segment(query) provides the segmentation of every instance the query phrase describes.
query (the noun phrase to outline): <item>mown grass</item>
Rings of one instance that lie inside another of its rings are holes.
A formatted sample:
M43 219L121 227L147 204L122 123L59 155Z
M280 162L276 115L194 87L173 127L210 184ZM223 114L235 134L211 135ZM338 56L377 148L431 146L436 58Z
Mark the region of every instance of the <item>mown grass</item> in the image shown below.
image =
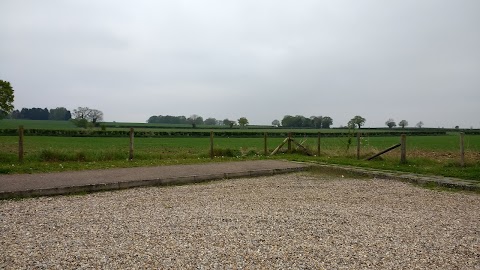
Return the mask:
M24 126L25 129L53 129L58 130L75 129L79 129L70 121L65 121L43 120L36 120L14 119L4 119L0 121L0 129L16 129L20 126Z
M18 137L0 137L0 173L25 173L91 169L140 166L150 166L172 164L185 164L211 162L209 155L210 144L208 138L135 138L134 148L134 161L128 161L129 138L93 138L25 136L25 158L23 163L18 163ZM331 138L321 138L321 156L311 157L299 154L286 154L286 145L282 152L272 157L263 155L263 138L214 138L214 161L221 161L261 159L287 159L305 161L323 162L425 174L441 175L469 179L480 180L480 136L465 136L467 166L463 168L459 166L459 139L457 134L447 136L412 136L407 138L407 155L408 163L403 165L399 164L400 153L398 149L384 155L378 159L369 162L362 159L399 142L399 137L362 137L361 142L362 160L356 160L356 138L352 139L349 148L347 137ZM297 137L296 140L303 143L315 154L317 140L313 138ZM281 143L284 138L268 138L268 149L269 153Z

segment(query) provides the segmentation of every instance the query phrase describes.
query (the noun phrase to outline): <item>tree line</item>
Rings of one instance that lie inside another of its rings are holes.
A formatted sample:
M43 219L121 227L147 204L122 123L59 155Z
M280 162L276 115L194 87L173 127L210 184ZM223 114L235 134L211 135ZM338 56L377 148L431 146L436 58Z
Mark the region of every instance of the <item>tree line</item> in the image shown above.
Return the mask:
M54 109L40 108L23 108L20 110L14 110L9 114L7 114L7 118L14 119L41 120L46 120L71 121L77 126L86 128L90 126L99 126L99 122L103 121L103 112L96 109L92 109L88 107L79 107L72 112L63 107L58 107Z
M15 110L10 113L6 118L17 119L41 120L52 120L67 121L71 119L72 115L70 111L63 107L58 107L54 109L40 108L23 108L20 110Z
M220 126L228 126L232 128L237 125L243 127L249 124L248 119L244 117L242 117L237 120L231 120L227 118L221 120L211 117L205 119L201 116L194 114L189 117L165 115L151 116L147 121L147 123L172 124L187 124L192 125L193 129L199 125Z
M273 126L293 127L300 128L330 128L333 123L333 119L328 116L312 116L308 118L301 115L292 116L290 115L285 115L281 122L275 119L272 123Z
M361 116L358 115L354 117L347 123L347 127L353 129L357 127L360 129L365 123L366 119ZM385 125L389 128L393 128L397 126L397 123L396 123L394 119L390 118L385 122ZM398 124L401 128L406 128L409 124L407 120L401 120ZM425 124L421 121L419 121L415 126L418 128L422 128Z

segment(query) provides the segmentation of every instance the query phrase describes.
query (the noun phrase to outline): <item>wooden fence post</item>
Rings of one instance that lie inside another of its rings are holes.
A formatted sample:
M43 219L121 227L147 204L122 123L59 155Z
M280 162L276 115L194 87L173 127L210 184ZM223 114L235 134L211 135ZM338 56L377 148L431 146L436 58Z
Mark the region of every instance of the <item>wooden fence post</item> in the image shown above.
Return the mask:
M24 156L24 128L23 126L19 126L19 131L18 129L19 135L19 153L18 151L19 162L23 162Z
M130 137L129 154L129 159L130 161L133 160L134 154L134 128L130 128L129 139Z
M264 155L267 156L268 154L267 139L267 134L265 131L264 136Z
M463 168L465 165L465 160L464 143L464 132L461 132L460 135L460 164Z
M213 144L214 133L212 130L210 133L210 158L213 159L214 159L214 142Z
M357 132L357 159L360 159L360 132Z
M405 164L406 162L406 136L405 134L401 134L401 158L400 162L401 164Z
M321 150L321 132L318 132L318 136L317 147L317 156L320 156Z
M288 147L288 153L291 153L292 151L291 143L292 137L292 133L290 133L292 132L288 133L288 145L287 143Z

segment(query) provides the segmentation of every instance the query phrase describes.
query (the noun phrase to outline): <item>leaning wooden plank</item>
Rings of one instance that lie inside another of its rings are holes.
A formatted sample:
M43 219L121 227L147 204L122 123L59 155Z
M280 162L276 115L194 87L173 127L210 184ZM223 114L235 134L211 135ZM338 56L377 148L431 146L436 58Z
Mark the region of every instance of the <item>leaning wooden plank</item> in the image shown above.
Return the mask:
M382 151L367 159L368 160L370 160L383 154L392 150L401 146L400 142L399 144L397 144L386 149Z
M290 138L286 138L271 154L269 155L275 155L285 144L289 139Z
M307 155L312 156L314 155L305 147L299 143L297 142L293 139L292 140L298 147L303 149L306 153Z

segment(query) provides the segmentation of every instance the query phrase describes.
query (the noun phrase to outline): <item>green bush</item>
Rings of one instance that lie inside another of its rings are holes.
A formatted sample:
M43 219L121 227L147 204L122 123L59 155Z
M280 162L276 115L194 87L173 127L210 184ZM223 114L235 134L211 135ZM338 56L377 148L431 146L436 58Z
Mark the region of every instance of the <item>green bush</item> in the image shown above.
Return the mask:
M86 128L88 127L88 123L90 123L85 119L71 119L70 121L76 126L82 128Z

